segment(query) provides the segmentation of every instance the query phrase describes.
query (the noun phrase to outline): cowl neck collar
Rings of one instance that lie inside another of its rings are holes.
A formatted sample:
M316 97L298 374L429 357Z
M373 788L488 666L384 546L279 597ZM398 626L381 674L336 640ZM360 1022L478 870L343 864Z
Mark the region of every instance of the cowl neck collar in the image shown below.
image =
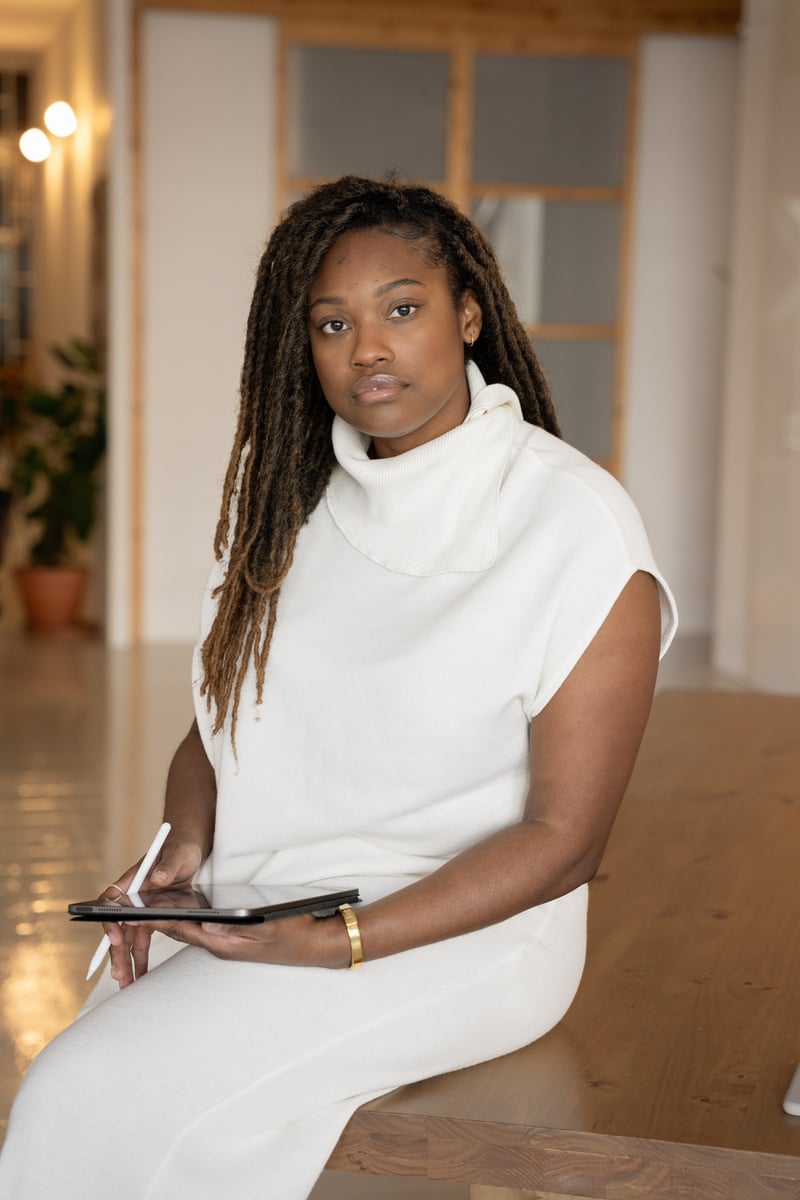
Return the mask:
M441 436L392 458L370 459L368 452L371 439L336 416L331 430L336 463L325 495L333 520L347 540L365 556L394 572L422 576L450 572L478 572L490 567L498 552L498 495L508 465L515 428L523 416L516 394L504 384L487 385L477 365L468 361L466 368L471 404L464 422Z

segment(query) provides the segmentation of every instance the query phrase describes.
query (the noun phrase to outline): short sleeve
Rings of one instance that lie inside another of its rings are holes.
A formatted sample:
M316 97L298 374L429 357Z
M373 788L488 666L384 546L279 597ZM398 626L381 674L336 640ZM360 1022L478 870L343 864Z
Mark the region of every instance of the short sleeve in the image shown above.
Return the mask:
M550 538L551 549L547 565L549 589L548 602L541 627L536 631L536 661L531 670L531 689L523 699L529 719L542 710L566 679L599 630L629 579L639 570L652 574L658 586L661 612L661 657L667 651L677 628L676 605L669 586L656 565L644 526L635 505L619 483L595 464L581 458L576 467L556 473L548 489L550 517L559 534Z

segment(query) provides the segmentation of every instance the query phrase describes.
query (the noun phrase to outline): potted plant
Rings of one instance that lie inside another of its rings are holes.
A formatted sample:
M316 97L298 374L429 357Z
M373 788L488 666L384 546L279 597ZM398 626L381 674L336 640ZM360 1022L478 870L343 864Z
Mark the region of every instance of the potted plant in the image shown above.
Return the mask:
M16 572L30 629L37 632L61 632L75 627L89 573L75 558L76 545L87 542L95 526L100 486L100 474L106 446L105 395L97 347L74 337L66 346L53 348L52 353L64 369L60 389L51 392L37 387L27 387L17 430L9 440L10 467L7 472L11 492L21 500L27 518L38 526L29 550L30 564Z

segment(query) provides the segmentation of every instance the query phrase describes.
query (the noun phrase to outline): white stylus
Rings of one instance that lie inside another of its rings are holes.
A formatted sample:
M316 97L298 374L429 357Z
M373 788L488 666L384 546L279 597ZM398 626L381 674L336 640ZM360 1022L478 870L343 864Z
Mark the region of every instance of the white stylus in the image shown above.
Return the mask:
M171 829L171 823L165 822L160 827L134 876L127 894L132 897L139 889L145 881L156 858L165 840ZM99 966L110 946L109 936L104 935L99 944L90 962L86 977L87 981L91 977Z

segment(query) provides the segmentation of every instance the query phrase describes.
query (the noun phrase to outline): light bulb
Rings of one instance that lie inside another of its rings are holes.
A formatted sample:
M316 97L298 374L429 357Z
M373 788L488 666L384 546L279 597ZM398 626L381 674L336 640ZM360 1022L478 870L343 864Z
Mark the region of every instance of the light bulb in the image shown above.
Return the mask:
M77 127L77 119L73 110L69 104L63 101L59 101L50 105L46 110L44 116L45 125L52 134L59 137L67 137L74 133Z
M51 154L51 146L49 140L44 132L37 128L30 128L21 135L19 142L21 152L30 162L42 162Z

